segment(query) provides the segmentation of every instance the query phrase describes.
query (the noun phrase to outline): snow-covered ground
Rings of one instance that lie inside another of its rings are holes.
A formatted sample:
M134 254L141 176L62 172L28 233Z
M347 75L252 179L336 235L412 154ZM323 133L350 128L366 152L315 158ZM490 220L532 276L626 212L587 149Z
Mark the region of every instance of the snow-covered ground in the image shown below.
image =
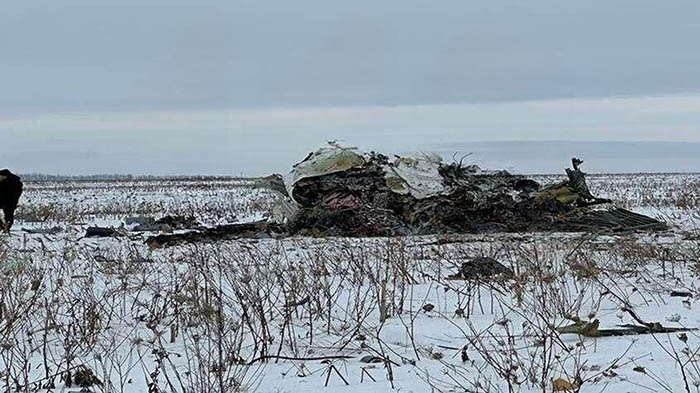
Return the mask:
M551 233L438 236L379 239L328 239L242 240L150 250L142 240L151 234L132 234L116 238L82 239L86 227L96 225L119 226L127 216L193 215L205 225L254 220L266 216L275 197L271 192L253 188L250 180L220 179L190 179L27 183L12 233L0 239L0 383L5 391L77 391L86 374L101 380L88 391L103 392L305 392L309 391L352 392L546 392L568 381L582 392L699 392L700 383L700 333L695 332L590 338L556 331L576 319L600 322L600 330L643 322L659 322L665 327L700 327L700 284L699 205L700 175L607 175L588 178L593 193L615 199L622 206L666 219L673 227L666 233L607 236ZM479 256L491 256L514 271L516 279L473 282L448 279L466 261ZM25 230L57 228L57 234L35 234ZM673 290L689 293L689 297L670 296ZM537 181L554 182L557 177L537 177ZM72 388L65 387L69 369Z

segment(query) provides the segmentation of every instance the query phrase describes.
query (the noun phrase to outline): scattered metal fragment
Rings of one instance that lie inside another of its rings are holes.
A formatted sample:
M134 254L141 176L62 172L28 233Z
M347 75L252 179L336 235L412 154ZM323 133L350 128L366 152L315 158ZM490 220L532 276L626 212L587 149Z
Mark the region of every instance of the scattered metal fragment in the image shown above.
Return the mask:
M189 232L173 234L163 234L150 237L146 239L146 244L153 248L169 247L179 245L190 243L205 242L211 242L236 239L241 238L252 238L256 239L278 237L283 233L282 226L265 221L259 221L250 223L234 224L223 225L210 228L205 228Z
M689 328L663 327L659 322L645 323L641 320L639 325L628 324L618 325L618 328L612 329L599 329L600 322L597 318L592 321L583 320L576 318L569 318L575 322L571 325L562 327L555 329L562 334L576 334L587 337L605 337L648 334L669 333L675 333L699 330L696 328Z
M675 291L671 291L670 296L673 297L684 297L688 298L693 297L693 294L691 292L685 291L679 291L673 290Z
M268 176L260 178L254 183L254 187L257 188L269 189L278 193L284 197L289 197L285 184L284 179L281 175L277 174L273 174Z
M126 226L130 231L141 232L169 232L178 229L194 229L200 227L201 225L194 217L176 216L168 215L156 220L152 217L127 217L123 220Z
M647 216L632 212L622 208L613 208L608 210L595 210L582 212L578 217L569 217L564 219L569 225L585 230L595 231L624 232L639 230L663 230L667 229L666 223Z
M113 237L120 236L123 234L118 229L110 227L87 227L84 237L88 238L95 237Z
M514 277L514 272L509 268L492 258L488 257L479 257L463 263L459 271L455 274L448 277L448 279L457 280L482 280L498 276L508 279Z
M22 232L23 231L30 234L55 234L60 233L64 231L64 229L59 226L53 226L55 227L47 228L22 228Z
M84 388L88 388L94 386L100 386L104 385L91 369L84 365L82 365L73 371L73 381L75 385Z
M371 355L365 355L367 356L363 356L360 360L360 362L365 363L371 364L374 363L383 363L384 361L384 359L380 357Z

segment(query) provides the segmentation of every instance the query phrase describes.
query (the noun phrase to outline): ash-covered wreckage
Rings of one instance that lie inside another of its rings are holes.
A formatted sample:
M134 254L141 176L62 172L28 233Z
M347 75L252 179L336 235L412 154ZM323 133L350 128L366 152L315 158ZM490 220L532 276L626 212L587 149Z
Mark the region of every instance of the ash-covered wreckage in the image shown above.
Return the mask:
M198 240L242 237L311 236L338 236L361 237L462 233L552 231L605 231L614 232L667 229L664 222L620 208L609 207L613 201L593 196L579 167L583 161L574 158L565 181L544 186L529 178L504 171L490 171L460 162L444 163L438 155L423 154L407 157L395 156L391 158L376 152L362 152L353 147L329 146L315 151L293 167L287 176L274 175L261 180L258 185L276 190L280 198L268 220L252 224L230 225L189 234L163 235L148 239L152 246L163 246Z
M583 161L572 159L573 169L567 169L568 180L543 187L532 179L502 171L486 171L475 165L466 166L459 162L444 164L439 156L424 154L408 157L389 157L374 152L362 153L353 148L329 147L320 149L295 166L285 180L287 206L276 209L276 220L287 224L290 233L303 235L364 236L389 236L418 234L548 231L665 229L665 224L657 220L619 208L601 210L595 207L613 203L609 200L593 196L586 183L584 174L579 168Z

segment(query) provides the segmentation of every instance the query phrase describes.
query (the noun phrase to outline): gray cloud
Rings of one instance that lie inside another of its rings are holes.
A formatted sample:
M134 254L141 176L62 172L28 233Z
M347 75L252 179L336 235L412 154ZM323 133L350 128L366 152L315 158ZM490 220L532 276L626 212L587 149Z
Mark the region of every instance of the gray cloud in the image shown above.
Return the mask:
M513 165L527 171L559 170L562 155L583 145L472 144L476 141L548 140L700 142L700 55L696 41L700 34L700 1L684 0L662 3L650 0L530 1L401 0L332 2L325 0L272 1L248 0L36 0L3 4L0 14L0 124L2 164L20 172L79 173L157 173L260 174L283 170L327 139L340 139L365 148L396 152L434 149L450 155L450 151L475 151L475 158L488 166ZM599 170L634 169L642 160L652 170L697 170L696 145L688 152L678 143L669 145L584 145L592 158L602 153ZM661 148L677 160L632 158L632 151L658 152ZM544 160L537 163L516 155L521 146ZM618 158L606 156L607 146L625 154ZM581 99L614 96L627 98Z
M661 3L650 0L596 0L581 2L541 1L420 1L408 0L333 2L326 1L136 0L40 0L4 3L0 15L0 113L72 110L167 108L289 107L296 106L425 104L560 97L653 94L700 90L700 53L695 42L700 35L700 2L687 0Z

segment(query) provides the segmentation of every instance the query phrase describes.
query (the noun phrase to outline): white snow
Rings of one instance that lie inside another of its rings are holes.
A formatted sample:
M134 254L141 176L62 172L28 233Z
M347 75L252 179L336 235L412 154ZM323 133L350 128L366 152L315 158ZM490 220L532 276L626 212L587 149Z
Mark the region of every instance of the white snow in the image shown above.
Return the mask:
M646 322L659 322L667 327L699 327L700 250L696 225L699 175L593 175L588 183L595 194L618 200L621 206L665 217L673 226L668 233L609 236L552 233L434 236L385 239L329 239L243 240L151 250L142 243L147 234L119 238L81 239L87 225L120 226L124 217L140 215L193 214L206 225L248 221L266 216L273 203L273 193L251 188L252 181L146 180L103 182L28 183L12 234L1 239L0 385L6 390L23 390L20 385L64 372L67 364L88 366L105 385L92 387L92 391L149 392L149 383L165 392L175 391L346 392L415 392L509 392L508 381L515 392L551 392L553 379L582 380L580 392L674 392L697 391L700 383L699 332L590 338L555 333L554 328L574 323L566 317L600 321L600 329L636 323L628 309ZM516 272L517 281L477 284L445 279L466 260L479 256L492 256ZM23 228L50 228L56 225L66 230L53 235L24 233ZM381 363L360 362L367 354L387 360ZM691 292L691 297L670 297L671 290ZM287 357L248 363L263 355ZM56 376L54 391L62 391L65 382ZM317 360L338 355L348 359Z

